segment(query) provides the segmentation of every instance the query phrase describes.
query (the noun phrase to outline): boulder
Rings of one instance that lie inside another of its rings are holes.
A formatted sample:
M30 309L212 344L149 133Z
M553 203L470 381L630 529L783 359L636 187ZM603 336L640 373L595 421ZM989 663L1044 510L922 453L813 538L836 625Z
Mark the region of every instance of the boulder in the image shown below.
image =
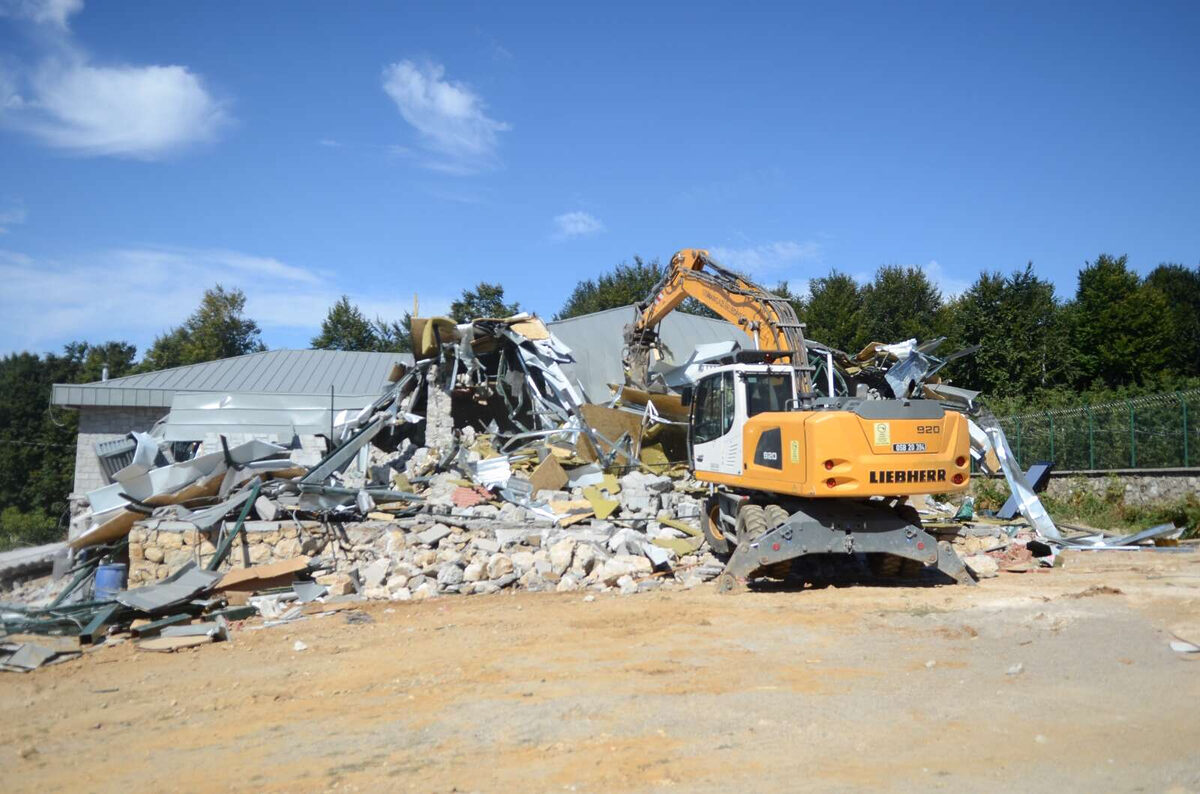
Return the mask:
M980 579L991 578L998 576L999 566L995 559L985 554L977 554L972 556L966 557L963 561L966 566L976 578Z
M487 578L494 580L513 573L514 571L514 563L508 555L497 553L490 557L487 564Z
M549 554L550 569L561 577L571 566L575 550L578 544L574 538L566 538L557 542L550 547Z

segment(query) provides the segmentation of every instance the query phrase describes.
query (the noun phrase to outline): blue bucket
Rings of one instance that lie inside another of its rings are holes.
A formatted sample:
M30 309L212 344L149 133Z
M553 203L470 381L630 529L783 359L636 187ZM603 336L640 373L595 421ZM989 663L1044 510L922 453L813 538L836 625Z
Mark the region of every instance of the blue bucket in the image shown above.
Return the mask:
M127 581L127 566L123 564L102 564L97 567L94 584L94 594L95 600L113 600L117 593L125 589Z

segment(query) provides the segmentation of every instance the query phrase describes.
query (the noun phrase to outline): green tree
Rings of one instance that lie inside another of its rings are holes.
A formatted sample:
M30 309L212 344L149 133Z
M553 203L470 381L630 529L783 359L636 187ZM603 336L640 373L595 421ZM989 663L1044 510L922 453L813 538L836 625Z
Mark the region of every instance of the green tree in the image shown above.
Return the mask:
M320 334L311 340L311 345L314 349L335 350L366 351L377 350L380 341L376 328L344 294L329 310L327 316L322 322Z
M376 338L376 350L383 352L408 352L412 351L411 322L412 318L411 313L405 312L403 319L399 321L385 321L377 317L373 324L374 331Z
M1065 382L1073 363L1063 312L1055 297L1053 284L1037 277L1031 263L1005 277L998 272L983 272L964 294L952 303L949 309L952 320L950 336L954 347L981 346L978 351L951 364L955 382L965 387L980 390L996 398L1030 393Z
M1088 388L1101 385L1113 387L1155 379L1165 372L1174 371L1171 306L1161 289L1140 279L1128 266L1127 256L1115 257L1103 254L1080 270L1075 298L1069 308L1073 345L1079 357L1080 367L1077 388Z
M878 269L872 282L864 287L860 329L855 347L861 347L872 341L892 343L914 338L922 341L936 335L942 326L942 300L940 292L930 281L922 268L907 266L883 266Z
M807 325L806 336L834 348L852 353L857 351L856 345L862 320L863 292L855 280L849 275L834 270L827 276L809 281L808 299L800 316Z
M1158 266L1146 276L1145 284L1160 291L1165 297L1170 308L1173 329L1172 356L1176 370L1185 376L1200 376L1200 266L1190 269L1183 265L1166 263Z
M219 284L206 291L198 308L182 325L157 337L140 366L141 371L151 371L231 357L265 350L258 324L253 320L244 316L246 296L239 288L227 290Z
M622 261L611 271L595 278L579 281L561 310L555 316L555 320L560 320L633 304L644 300L663 277L664 271L657 258L646 264L640 256L634 255L632 265Z
M74 378L76 382L89 382L101 380L104 376L104 371L107 367L109 378L118 378L136 371L136 346L125 342L111 341L96 345L85 342L73 342L66 345L64 350L66 358L78 362L78 369Z
M462 323L481 318L503 318L519 313L521 309L516 301L510 304L504 302L504 289L501 285L484 282L480 282L472 291L464 289L460 297L450 305L450 316L457 322Z
M107 365L113 378L127 373L136 351L128 343L112 342L96 345L76 342L66 346L62 355L50 354L39 356L29 353L11 354L0 359L0 547L46 542L60 536L60 518L65 514L68 496L72 488L78 419L75 412L58 410L49 404L52 384L98 380L103 366Z

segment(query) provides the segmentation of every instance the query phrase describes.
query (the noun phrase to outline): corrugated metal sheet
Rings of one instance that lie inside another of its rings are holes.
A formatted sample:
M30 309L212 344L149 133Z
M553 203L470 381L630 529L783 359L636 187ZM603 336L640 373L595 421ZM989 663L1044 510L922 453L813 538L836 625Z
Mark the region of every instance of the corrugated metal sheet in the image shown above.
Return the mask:
M331 384L338 395L379 395L386 384L386 378L395 362L413 363L412 354L316 350L272 350L237 357L85 384L54 384L53 401L55 405L72 406L169 407L175 392L242 392L288 394L328 394Z
M622 383L624 378L621 360L624 327L635 319L634 309L632 305L549 323L548 327L560 340L572 349L577 364L568 368L568 374L580 380L589 400L603 402L611 396L608 383ZM685 361L697 344L735 340L745 348L753 348L753 341L736 326L724 321L673 311L659 325L661 338L677 362Z
M199 441L223 433L238 433L274 436L286 443L294 435L328 435L334 424L347 420L378 398L378 394L360 395L336 395L332 402L328 393L308 395L247 393L181 392L175 395L164 429L164 438L168 441ZM339 417L344 412L349 415Z

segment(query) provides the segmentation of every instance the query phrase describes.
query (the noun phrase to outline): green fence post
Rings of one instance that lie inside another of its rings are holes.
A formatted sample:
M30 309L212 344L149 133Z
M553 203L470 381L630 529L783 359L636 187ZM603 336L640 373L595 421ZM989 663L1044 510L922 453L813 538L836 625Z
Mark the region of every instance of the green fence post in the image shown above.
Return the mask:
M1187 403L1182 393L1177 393L1181 403L1182 430L1183 432L1183 463L1184 467L1189 467L1190 463L1189 458L1188 419Z
M1084 405L1088 423L1089 459L1089 470L1095 470L1094 447L1094 429L1093 416L1090 405Z
M1134 404L1131 399L1128 403L1129 407L1130 438L1131 442L1130 461L1130 468L1137 468L1136 447L1136 424Z
M1018 466L1022 465L1021 464L1022 437L1022 424L1019 415L1016 419L1017 427L1017 444L1016 457Z
M1054 420L1053 415L1049 412L1046 413L1049 426L1049 443L1050 441L1049 457L1052 462L1055 460L1054 428Z

